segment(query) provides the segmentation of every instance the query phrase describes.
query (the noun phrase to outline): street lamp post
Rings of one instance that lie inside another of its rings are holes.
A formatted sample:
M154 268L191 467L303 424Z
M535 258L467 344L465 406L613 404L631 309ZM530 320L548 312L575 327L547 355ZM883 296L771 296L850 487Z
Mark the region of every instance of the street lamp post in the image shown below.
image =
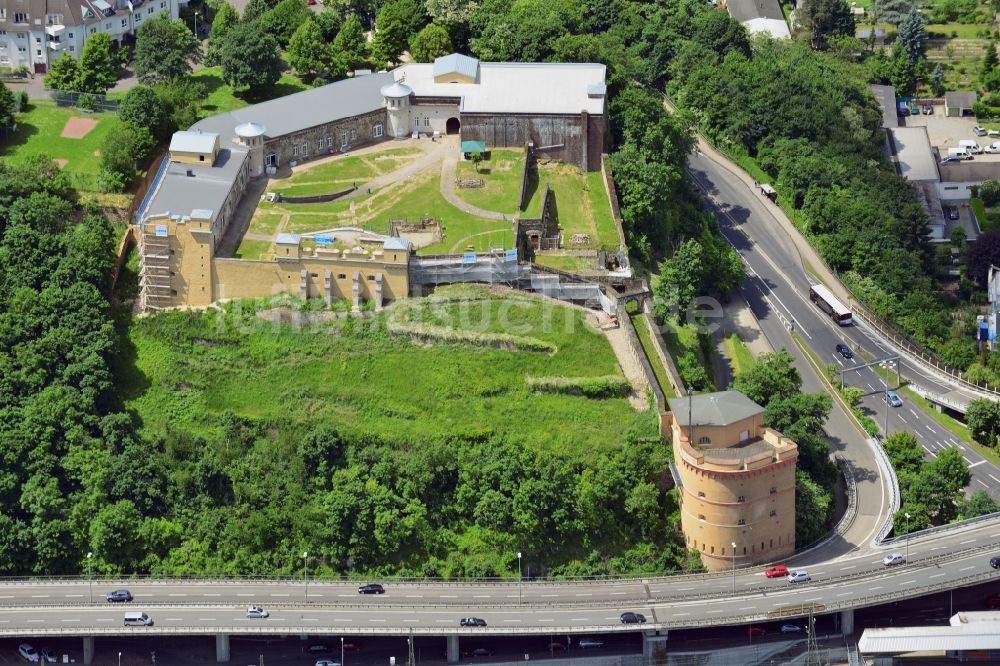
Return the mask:
M121 659L122 653L120 650L118 653L118 666L121 666Z
M197 39L198 35L198 31L197 22L199 16L199 12L195 11L193 15L194 19L194 33Z
M308 601L308 589L307 566L307 560L308 552L304 550L303 555L303 563L305 598Z
M521 564L522 554L519 550L517 553L519 573L518 596L520 605L522 601L522 569Z
M341 636L341 666L343 666L344 662L344 638L345 637Z
M92 552L88 552L87 555L88 573L89 593L90 599L90 603L93 604L92 584L93 580L92 577L92 568L91 566L93 554Z
M732 585L733 593L735 596L736 590L735 562L736 554L736 543L731 541L732 551Z
M884 374L882 377L885 390L883 395L883 399L885 404L884 431L884 435L887 437L889 433L888 430L889 405L888 390L888 379ZM896 360L887 360L879 363L879 366L888 372L895 368L898 374L898 366Z
M909 536L908 523L910 516L908 512L903 514L906 520L905 552L904 558L908 564L908 548Z

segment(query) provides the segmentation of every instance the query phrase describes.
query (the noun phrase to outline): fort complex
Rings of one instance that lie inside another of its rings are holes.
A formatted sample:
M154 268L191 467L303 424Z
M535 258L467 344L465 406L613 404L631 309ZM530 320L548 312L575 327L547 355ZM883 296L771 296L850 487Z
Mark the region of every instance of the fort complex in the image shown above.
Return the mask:
M706 568L712 571L779 560L795 552L795 475L798 452L796 444L778 433L762 425L763 408L735 390L674 398L669 401L670 411L664 414L663 432L671 432L681 510L681 521L686 545L700 553Z
M136 213L140 259L141 303L143 309L206 305L221 299L257 297L286 292L332 300L372 300L378 308L386 301L406 297L409 291L408 264L411 248L404 239L383 238L374 250L306 249L296 234L281 234L273 260L244 260L215 256L251 180L276 174L279 168L397 138L459 134L462 140L482 142L486 149L532 145L535 152L592 171L599 170L606 143L605 66L600 64L486 63L455 53L430 63L404 65L392 71L358 76L202 120L188 130L175 133L160 171Z

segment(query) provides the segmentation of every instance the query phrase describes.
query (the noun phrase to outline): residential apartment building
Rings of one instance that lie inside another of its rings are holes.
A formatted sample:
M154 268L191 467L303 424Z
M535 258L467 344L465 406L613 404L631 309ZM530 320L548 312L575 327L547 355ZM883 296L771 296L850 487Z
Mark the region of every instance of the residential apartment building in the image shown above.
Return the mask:
M66 53L79 58L87 39L102 32L109 35L114 46L132 42L143 21L165 10L173 18L178 18L180 6L188 0L0 0L0 67L15 69L22 66L37 74L45 74L52 62Z

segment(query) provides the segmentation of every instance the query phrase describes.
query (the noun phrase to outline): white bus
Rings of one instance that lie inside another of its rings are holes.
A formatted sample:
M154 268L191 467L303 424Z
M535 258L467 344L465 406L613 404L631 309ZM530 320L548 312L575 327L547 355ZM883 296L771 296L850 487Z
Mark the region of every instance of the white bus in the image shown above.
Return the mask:
M842 326L853 325L853 319L851 311L823 285L812 285L810 288L810 299L822 310L832 317L833 320Z

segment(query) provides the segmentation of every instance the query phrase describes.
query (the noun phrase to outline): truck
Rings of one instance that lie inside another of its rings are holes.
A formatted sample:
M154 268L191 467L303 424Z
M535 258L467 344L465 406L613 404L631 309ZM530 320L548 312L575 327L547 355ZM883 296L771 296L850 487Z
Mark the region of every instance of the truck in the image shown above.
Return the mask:
M948 157L956 157L963 160L969 160L973 159L972 154L964 147L957 148L948 148Z

